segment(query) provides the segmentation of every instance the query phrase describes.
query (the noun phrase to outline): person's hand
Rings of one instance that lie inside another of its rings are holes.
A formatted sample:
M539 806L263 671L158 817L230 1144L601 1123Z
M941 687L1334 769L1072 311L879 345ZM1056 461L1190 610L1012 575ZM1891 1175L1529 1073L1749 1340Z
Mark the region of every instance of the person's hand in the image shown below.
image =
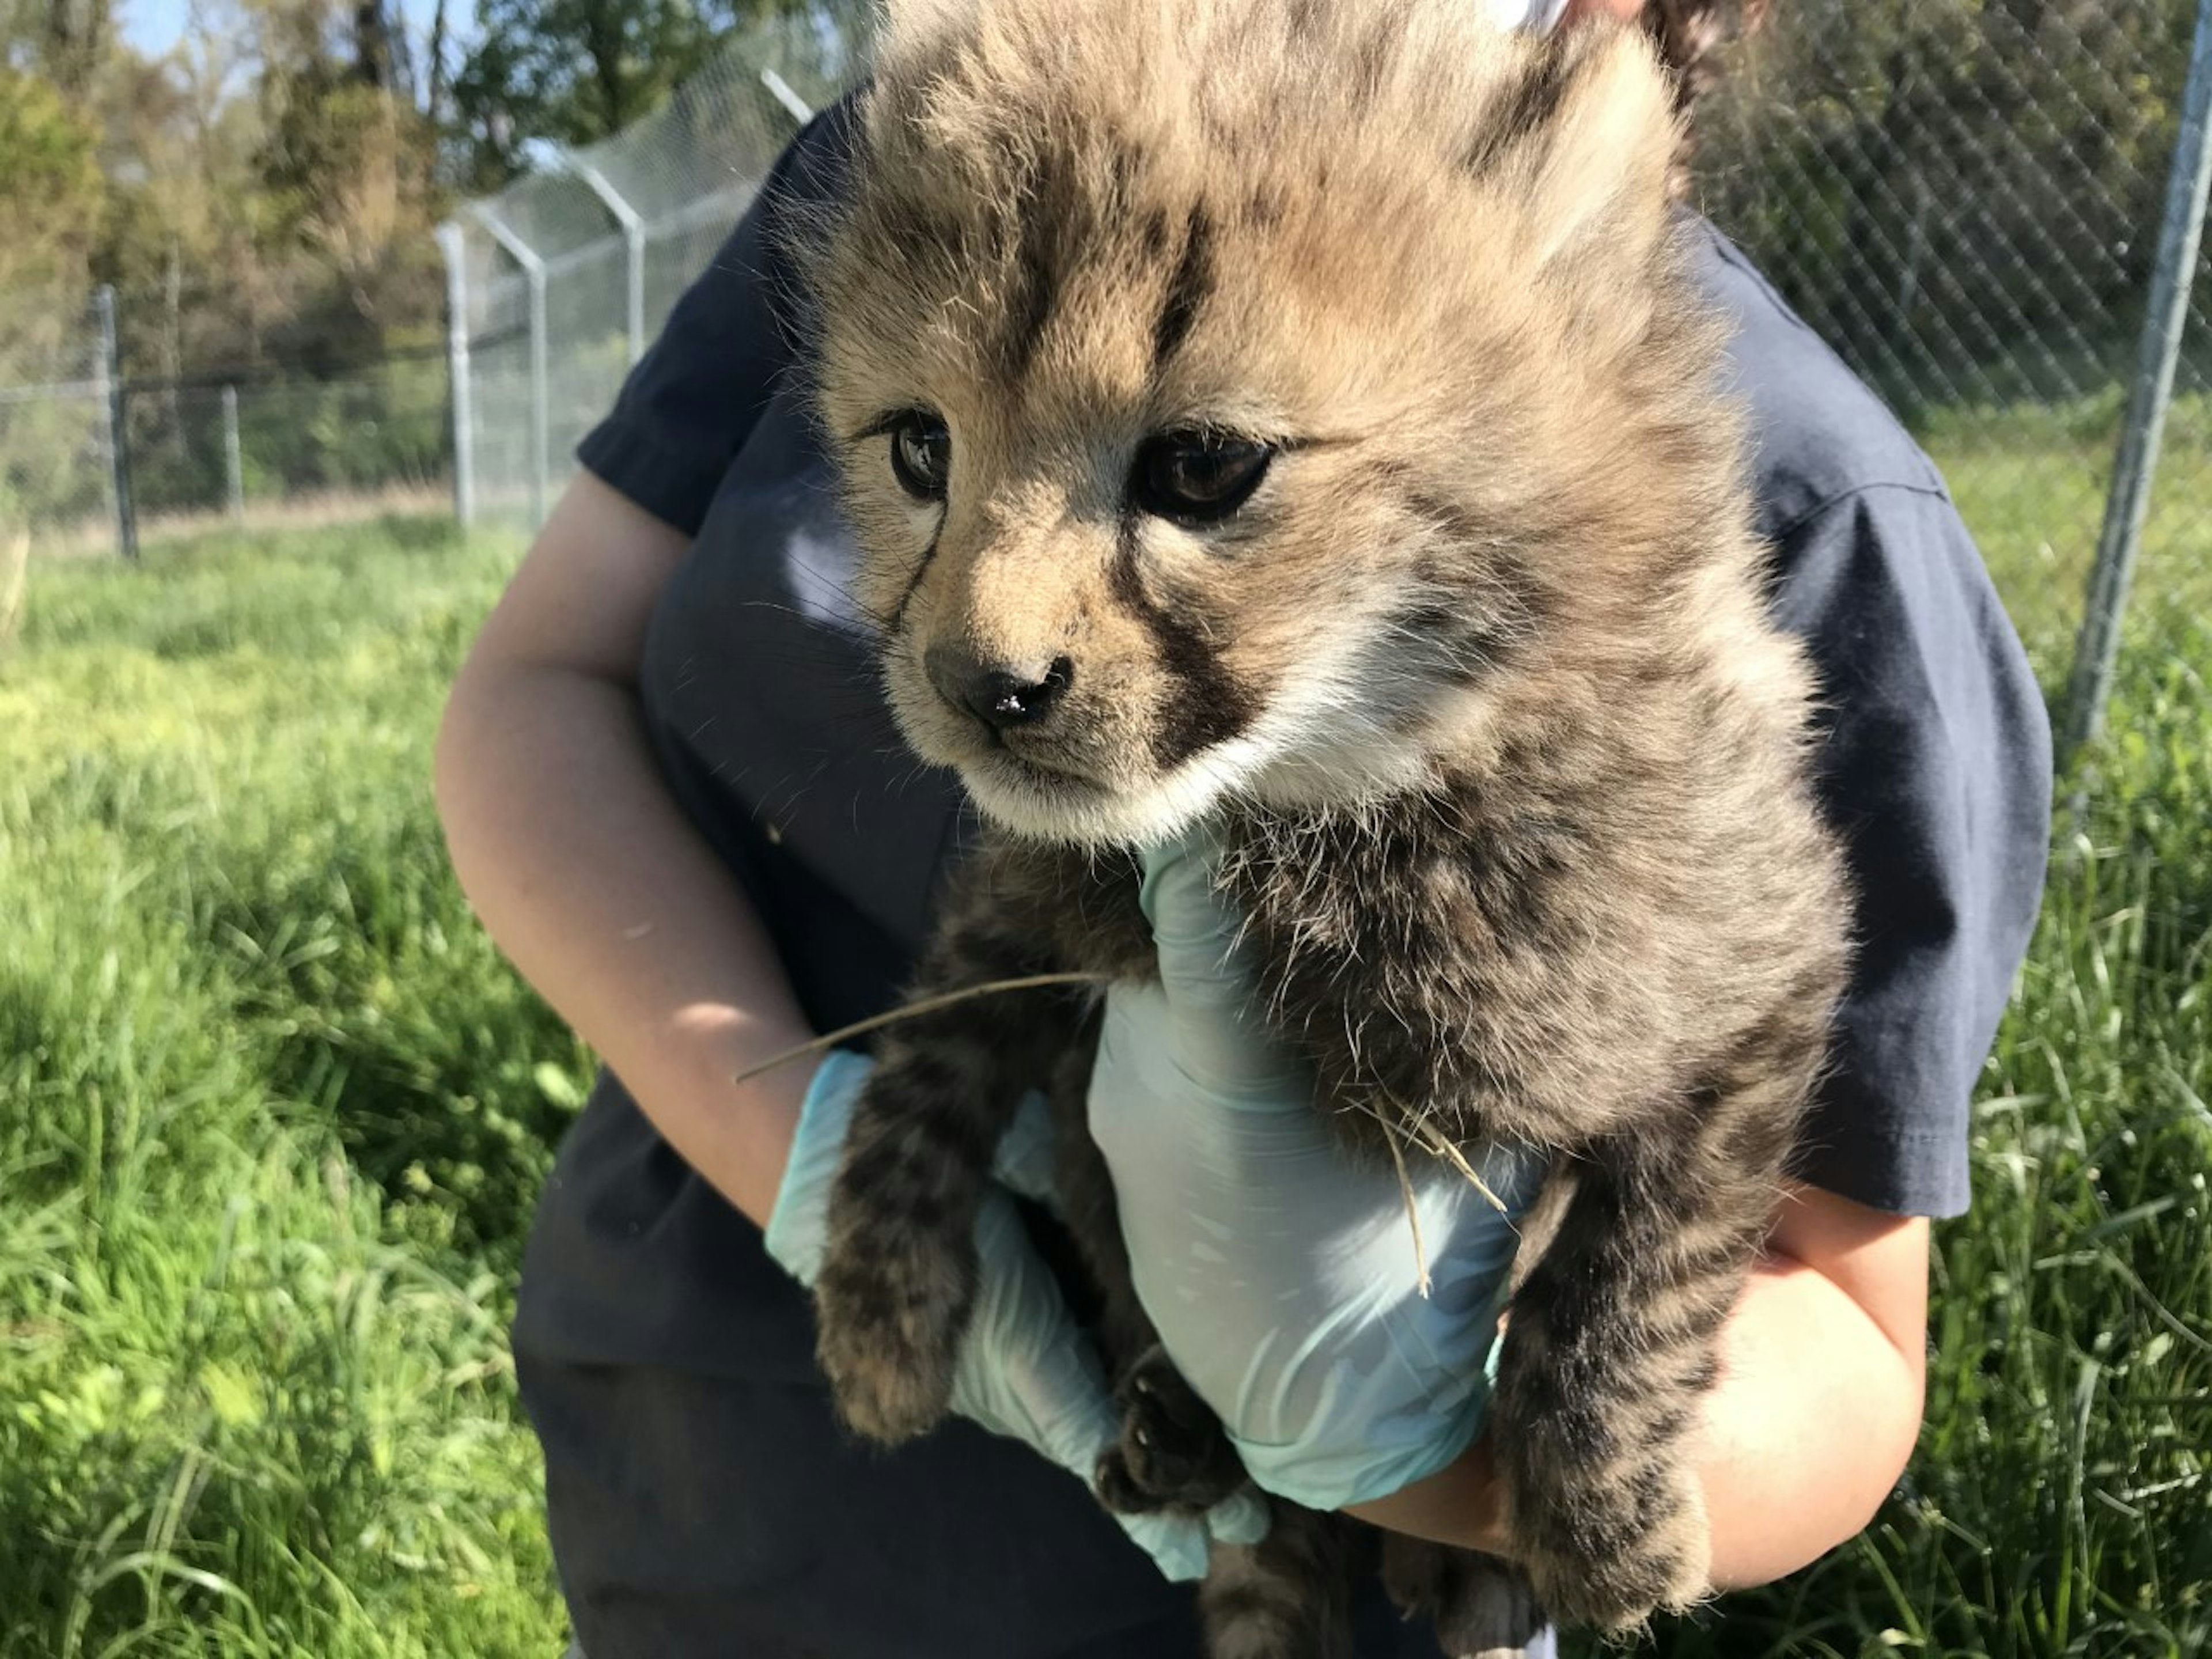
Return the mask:
M1030 1242L1007 1188L1049 1201L1050 1133L1041 1099L1033 1097L1000 1150L999 1185L988 1193L975 1224L980 1277L975 1307L956 1377L952 1409L993 1432L1018 1438L1091 1486L1099 1457L1118 1438L1121 1419L1108 1391L1097 1356L1073 1322L1054 1278ZM803 1284L812 1286L824 1254L829 1193L841 1160L852 1109L873 1063L862 1055L833 1050L811 1079L765 1237L769 1255ZM1248 1493L1225 1502L1203 1520L1161 1515L1115 1517L1170 1580L1194 1580L1206 1574L1209 1533L1228 1542L1254 1542L1267 1528L1264 1504Z
M1255 1014L1249 975L1237 958L1237 921L1212 885L1208 843L1187 842L1145 854L1142 905L1153 927L1161 983L1111 988L1090 1099L1091 1128L1110 1167L1138 1293L1171 1359L1222 1420L1255 1484L1310 1508L1334 1510L1387 1496L1451 1464L1481 1431L1505 1279L1517 1241L1515 1223L1536 1194L1544 1169L1535 1154L1494 1145L1468 1153L1503 1212L1453 1167L1409 1145L1405 1158L1422 1241L1417 1253L1404 1188L1390 1163L1357 1160L1335 1142L1315 1103L1311 1080L1272 1048ZM1422 1254L1432 1283L1425 1297L1419 1283Z

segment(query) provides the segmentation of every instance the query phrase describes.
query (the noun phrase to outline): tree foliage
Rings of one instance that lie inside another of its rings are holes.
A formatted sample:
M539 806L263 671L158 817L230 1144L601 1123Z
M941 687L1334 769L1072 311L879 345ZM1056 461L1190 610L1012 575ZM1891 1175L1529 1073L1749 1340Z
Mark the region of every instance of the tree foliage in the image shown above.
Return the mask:
M67 104L58 87L38 77L0 64L0 220L10 231L0 242L0 293L29 288L52 289L82 276L106 192L98 158L100 134L89 119Z
M2101 388L2130 348L2154 252L2197 9L2192 0L1784 0L1765 38L1753 41L1707 111L1705 205L1760 258L1814 324L1896 401L2070 398Z
M496 186L523 169L533 139L580 146L611 135L660 106L733 29L777 9L797 10L797 0L478 0L478 40L461 65L453 88L453 118L459 163L468 183L479 189Z

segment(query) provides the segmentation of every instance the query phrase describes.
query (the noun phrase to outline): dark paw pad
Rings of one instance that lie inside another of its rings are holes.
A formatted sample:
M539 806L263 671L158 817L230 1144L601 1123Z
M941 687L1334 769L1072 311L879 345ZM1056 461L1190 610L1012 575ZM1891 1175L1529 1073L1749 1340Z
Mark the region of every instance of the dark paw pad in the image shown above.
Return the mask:
M1103 1457L1098 1473L1101 1494L1109 1506L1127 1513L1168 1510L1194 1512L1212 1508L1243 1486L1246 1476L1217 1418L1176 1372L1163 1351L1155 1348L1128 1370L1116 1393L1124 1414L1121 1440Z

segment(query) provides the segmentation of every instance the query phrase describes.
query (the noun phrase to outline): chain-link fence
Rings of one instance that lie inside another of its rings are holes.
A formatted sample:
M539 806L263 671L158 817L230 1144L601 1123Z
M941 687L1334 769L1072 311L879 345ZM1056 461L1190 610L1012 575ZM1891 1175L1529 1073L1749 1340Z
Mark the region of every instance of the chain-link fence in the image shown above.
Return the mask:
M27 532L33 557L70 553L136 554L140 541L221 525L365 516L397 508L442 510L450 497L448 368L442 343L386 355L348 372L313 372L285 360L232 365L158 362L159 374L134 374L134 358L161 356L125 343L159 327L132 327L147 314L173 309L173 297L101 291L89 297L0 295L0 542Z
M2008 572L2016 619L2045 655L2071 635L2111 491L2161 236L2197 17L2212 0L1778 0L1767 27L1727 54L1698 113L1698 198L1820 334L1899 410L1942 466L1971 527ZM448 281L449 344L333 379L126 374L85 311L0 296L0 515L27 520L44 543L112 546L132 512L148 526L452 487L463 516L534 523L567 476L574 444L609 405L625 372L726 234L806 112L832 100L858 69L860 6L836 1L747 32L653 117L588 150L540 153L538 173L457 213L441 235ZM2212 338L2201 253L2181 276L2196 283L2142 544L2145 562L2212 567Z
M1771 23L1733 63L1698 113L1702 204L1769 274L1798 311L1901 414L1942 467L1966 519L2008 581L2006 598L2033 643L2070 640L2100 532L2129 399L2142 371L2141 343L2179 129L2200 0L1778 0ZM2201 252L2180 277L2194 285L2142 551L2146 564L2212 564L2212 294Z
M799 125L852 77L859 38L857 7L848 19L824 9L750 29L653 116L589 149L544 154L542 168L494 198L468 204L443 230L454 332L456 491L464 516L535 522L568 474L573 447L611 404L625 372L728 234Z
M82 296L18 296L0 318L0 550L27 532L32 550L48 552L58 545L113 548L115 520L109 362L94 317Z
M538 169L494 198L466 205L445 228L450 340L348 362L290 318L283 349L268 353L234 296L167 289L98 295L0 293L0 552L27 527L33 557L69 552L135 554L141 541L218 524L355 516L458 501L463 516L534 523L568 471L569 451L611 402L629 364L733 226L799 125L850 78L860 27L833 1L750 29L652 118L607 142L574 154L541 148Z
M1698 117L1699 204L1750 252L1808 321L1897 409L1943 468L1967 521L2002 568L2023 629L2046 655L2072 635L2110 491L2154 270L2199 0L1779 0L1767 27L1726 53ZM810 23L749 38L653 119L464 212L447 232L456 313L462 510L534 520L565 475L573 443L611 402L621 374L741 210L803 110L833 97L856 61L837 30ZM2201 297L2190 314L2158 483L2142 537L2145 558L2212 563L2212 343Z
M219 518L259 523L305 516L355 515L433 503L442 510L447 499L447 368L439 354L387 357L354 374L327 379L203 380L127 386L124 403L129 444L127 477L143 536Z

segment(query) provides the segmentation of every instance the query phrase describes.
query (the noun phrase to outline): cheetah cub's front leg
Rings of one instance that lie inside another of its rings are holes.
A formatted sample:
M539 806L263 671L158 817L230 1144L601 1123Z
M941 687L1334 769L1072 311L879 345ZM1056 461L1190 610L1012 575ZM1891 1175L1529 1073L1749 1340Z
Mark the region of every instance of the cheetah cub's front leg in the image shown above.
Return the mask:
M830 1195L824 1261L815 1288L818 1358L847 1425L869 1439L894 1444L934 1428L948 1412L957 1361L974 1306L979 1269L974 1229L1000 1142L1025 1090L1046 1073L1052 1051L1073 1041L1079 1025L1076 1003L1042 989L985 994L891 1024L878 1051L878 1063L855 1106L842 1161ZM914 992L917 999L1044 971L1031 930L979 901L958 902L925 956Z
M1514 1297L1492 1411L1516 1551L1543 1603L1565 1621L1616 1632L1638 1628L1656 1610L1680 1611L1709 1594L1711 1535L1695 1460L1705 1398L1720 1376L1720 1335L1757 1259L1782 1182L1784 1160L1820 1049L1819 1010L1790 1009L1773 1013L1708 1076L1647 1126L1601 1137L1582 1151L1574 1194L1552 1243Z

